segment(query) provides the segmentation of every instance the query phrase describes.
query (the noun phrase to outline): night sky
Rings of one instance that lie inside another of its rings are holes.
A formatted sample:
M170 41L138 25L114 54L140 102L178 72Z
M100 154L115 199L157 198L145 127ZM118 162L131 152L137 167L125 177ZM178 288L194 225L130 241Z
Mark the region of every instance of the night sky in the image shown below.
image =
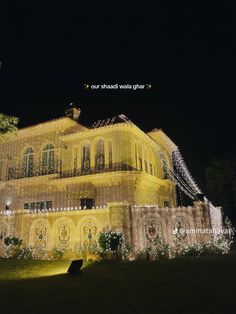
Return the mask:
M219 6L215 3L211 6L183 2L172 4L165 1L159 5L157 0L154 7L143 2L142 6L126 4L97 1L96 6L91 3L75 6L67 2L44 5L25 1L14 4L7 4L1 8L0 77L0 112L20 117L20 127L63 116L65 110L72 101L82 109L81 123L90 126L94 121L122 113L126 115L143 130L148 131L154 128L162 128L179 147L193 175L202 186L204 178L205 167L216 157L221 157L235 152L235 116L233 109L235 102L234 86L235 70L235 35L233 24L232 10L226 2L221 2ZM141 84L152 83L152 90L136 91L101 91L84 90L84 83L93 84L113 84L118 83Z

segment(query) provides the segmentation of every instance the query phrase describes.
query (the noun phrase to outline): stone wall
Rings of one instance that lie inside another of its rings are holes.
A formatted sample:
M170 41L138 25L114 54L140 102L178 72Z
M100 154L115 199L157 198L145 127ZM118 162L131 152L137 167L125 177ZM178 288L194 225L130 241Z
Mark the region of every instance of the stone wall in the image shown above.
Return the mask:
M111 222L113 229L124 233L127 242L129 242L133 247L135 251L141 250L146 246L148 242L159 238L164 240L164 242L173 245L179 240L184 241L191 244L196 242L203 243L212 239L213 235L207 231L213 228L222 228L222 218L221 211L208 203L199 202L195 202L194 206L166 208L160 208L157 206L133 206L123 205L121 206L117 203L110 205L110 212Z
M159 238L163 239L165 243L174 244L176 239L181 239L187 243L204 242L212 238L211 234L197 232L192 234L189 230L201 230L222 227L222 216L219 208L215 208L208 203L196 202L193 207L160 208L156 206L131 206L127 203L121 202L108 203L109 207L89 210L72 210L68 208L62 211L46 211L38 213L33 213L26 210L19 210L16 212L4 211L0 212L0 235L2 240L8 235L14 235L23 239L25 246L40 248L51 251L55 248L60 248L68 250L72 250L76 248L84 248L89 245L94 247L98 246L97 240L100 232L104 230L110 230L122 232L125 236L126 242L132 245L135 251L137 251L145 247L148 242Z

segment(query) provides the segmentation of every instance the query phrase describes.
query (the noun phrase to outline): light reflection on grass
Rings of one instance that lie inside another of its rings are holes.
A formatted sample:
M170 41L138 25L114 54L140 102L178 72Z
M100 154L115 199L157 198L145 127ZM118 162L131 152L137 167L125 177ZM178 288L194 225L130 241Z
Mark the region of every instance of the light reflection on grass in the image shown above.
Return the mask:
M36 314L49 313L140 313L208 313L235 313L235 292L236 288L235 275L236 253L225 256L209 256L182 258L178 258L171 260L163 260L156 262L139 261L126 263L110 261L85 264L81 276L69 276L66 272L71 261L40 261L8 260L0 259L0 314L32 313Z
M51 260L47 261L43 260L28 260L6 259L0 259L1 268L4 268L4 272L0 272L0 280L12 280L36 278L52 276L63 274L67 274L68 268L71 262L70 260ZM84 262L82 269L88 266L88 263Z

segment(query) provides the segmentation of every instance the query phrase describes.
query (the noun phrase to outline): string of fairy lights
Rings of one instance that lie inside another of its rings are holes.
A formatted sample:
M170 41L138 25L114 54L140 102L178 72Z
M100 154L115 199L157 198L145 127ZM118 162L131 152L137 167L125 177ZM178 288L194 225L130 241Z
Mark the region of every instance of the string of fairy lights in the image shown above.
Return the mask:
M162 163L163 167L172 181L173 181L178 185L182 192L183 192L192 199L195 199L195 195L197 194L201 194L202 193L200 189L192 177L189 170L188 169L178 148L176 150L172 152L173 168L170 167L166 162L164 155L161 151L159 153L160 159Z
M178 170L185 178L187 182L192 188L196 195L202 193L198 186L197 185L195 181L191 175L179 150L178 148L177 150L173 152L173 157L174 163Z
M192 199L195 199L196 194L201 194L201 191L192 177L188 169L178 148L173 147L170 142L167 142L167 148L172 154L173 167L166 162L166 159L160 147L156 149L163 167L171 180L175 182L184 193ZM36 190L27 186L22 190L22 194L24 194L24 198L29 200L28 202L34 203L40 193L46 200L54 198L54 207L75 207L79 197L73 197L73 192L78 189L77 185L68 185L67 197L61 190L48 189L52 186L46 177L41 177L40 188ZM125 201L129 201L132 197L133 192L132 188L132 184L127 184L125 190L120 189L117 185L111 185L101 188L100 194L98 200L99 206L105 203L107 199L112 197L113 202L117 200L123 201L125 194ZM103 127L108 127L113 124L122 123L136 125L124 115L122 114L111 118L97 121L93 124L92 129ZM61 143L58 139L59 131L55 132L57 133L52 132L48 141L54 143L55 156L48 158L46 169L51 167L52 160L57 159L62 160L63 156L62 150L64 151L66 147L57 150ZM41 143L44 139L44 135L41 132L43 126L37 126L37 134L32 143L28 143L34 147L40 147ZM125 159L124 162L127 166L127 171L129 170L128 166L129 150L128 152L129 141L126 145L116 147L118 156L119 155L127 156L127 162ZM113 165L109 172L113 173L113 170L124 170L121 164ZM71 160L67 158L63 160L65 169L69 169ZM83 188L86 192L90 187L89 183L85 182L83 184ZM14 149L13 157L19 155L19 151L16 146ZM119 134L116 134L112 141L119 143ZM77 159L80 160L82 152L80 151ZM37 151L35 155L40 156L41 152ZM61 120L62 128L57 127L57 130L64 128ZM104 170L102 169L97 171L102 173ZM79 167L80 161L78 161L78 169ZM13 154L9 150L9 154Z
M172 181L174 181L184 193L192 199L195 199L195 195L202 193L200 189L191 175L189 170L178 148L176 148L172 153L173 169L168 165L165 159L164 155L160 150L159 153L160 158L163 167ZM116 123L118 119L124 122L132 124L134 123L126 117L126 116L122 114L105 120L99 120L92 125L92 128L98 128L106 125L110 125ZM173 149L169 144L169 150Z

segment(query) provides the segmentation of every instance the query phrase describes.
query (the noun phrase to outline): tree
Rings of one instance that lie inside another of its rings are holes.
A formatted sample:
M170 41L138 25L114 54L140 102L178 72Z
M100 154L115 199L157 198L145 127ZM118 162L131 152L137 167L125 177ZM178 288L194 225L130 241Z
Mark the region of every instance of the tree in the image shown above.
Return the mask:
M236 224L236 157L229 157L213 161L211 165L206 168L206 185L209 197L210 200L216 205L222 206L225 214L231 219L234 224Z
M10 116L0 113L0 139L2 139L9 135L10 134L15 133L17 130L17 125L19 121L19 119L13 116Z

